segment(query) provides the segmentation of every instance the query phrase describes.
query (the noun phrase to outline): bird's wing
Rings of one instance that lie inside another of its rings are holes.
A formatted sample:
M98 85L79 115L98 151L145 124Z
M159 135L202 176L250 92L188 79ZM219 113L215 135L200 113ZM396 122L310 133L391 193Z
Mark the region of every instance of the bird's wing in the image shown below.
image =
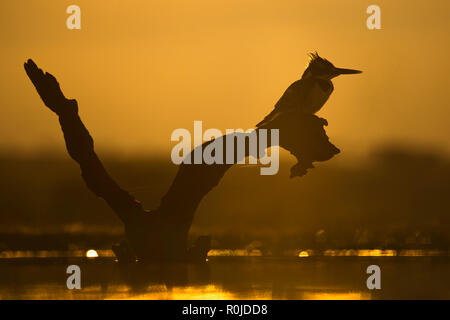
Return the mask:
M302 78L302 79L296 81L289 86L286 90L282 96L275 105L275 109L260 122L256 126L259 128L263 126L269 122L275 120L281 113L286 112L290 110L300 109L301 111L303 105L310 103L308 93L312 90L314 83L311 79L305 78L307 79Z
M260 128L264 126L268 123L274 120L281 114L281 110L276 108L272 111L272 112L268 114L265 118L256 125L257 128Z
M312 90L314 85L314 81L310 78L303 78L296 81L289 86L276 104L274 109L281 109L293 107L299 107L303 104L308 103L307 99L309 95L308 94Z

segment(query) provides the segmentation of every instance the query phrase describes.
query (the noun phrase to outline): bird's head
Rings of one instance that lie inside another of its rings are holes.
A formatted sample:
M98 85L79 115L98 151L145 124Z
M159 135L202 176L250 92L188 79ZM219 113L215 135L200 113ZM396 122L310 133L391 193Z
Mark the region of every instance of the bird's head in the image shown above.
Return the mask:
M317 52L309 54L310 60L309 64L302 77L312 77L320 79L329 80L339 75L344 74L357 74L362 72L362 71L350 69L339 68L335 67L332 63L325 59L319 56Z

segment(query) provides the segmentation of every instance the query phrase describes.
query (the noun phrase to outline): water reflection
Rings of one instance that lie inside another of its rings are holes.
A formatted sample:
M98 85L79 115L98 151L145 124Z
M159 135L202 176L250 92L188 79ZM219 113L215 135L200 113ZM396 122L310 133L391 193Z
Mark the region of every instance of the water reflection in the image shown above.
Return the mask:
M303 295L303 299L308 300L367 300L371 298L371 296L369 293L357 292L305 292Z
M113 258L102 256L105 252L97 250L99 258L87 258L85 251L79 253L81 257L74 257L68 254L63 258L22 258L0 259L0 299L432 299L450 299L450 277L448 273L450 262L448 257L386 256L318 256L313 253L301 257L281 258L254 256L210 256L208 262L200 265L186 264L162 264L146 265L142 264L122 265L115 262ZM366 288L366 267L372 264L380 265L382 272L382 290L371 291ZM67 290L66 285L66 267L72 264L78 264L82 271L82 290ZM22 255L29 257L29 253Z
M404 249L400 250L388 249L332 249L322 250L300 249L296 250L285 251L285 256L289 257L312 257L316 256L337 257L347 256L348 257L390 257L401 256L416 257L437 256L444 257L449 256L449 252L445 250L431 249ZM15 250L17 251L8 250L0 251L0 260L4 259L33 258L78 258L82 257L97 258L115 258L114 254L112 250L104 249L90 249L88 250L72 250L68 251L48 250L39 250L35 251L27 250ZM213 249L208 252L208 257L259 257L263 256L262 250L257 249Z
M125 285L122 289L122 293L113 294L107 299L123 299L144 300L232 300L238 298L230 292L225 291L221 288L214 285L206 285L202 286L189 286L173 287L169 289L163 286L149 286L144 294L134 295L128 289ZM113 291L120 291L121 288L117 288Z
M96 250L92 249L88 250L86 253L86 257L89 258L95 258L99 257L99 256Z

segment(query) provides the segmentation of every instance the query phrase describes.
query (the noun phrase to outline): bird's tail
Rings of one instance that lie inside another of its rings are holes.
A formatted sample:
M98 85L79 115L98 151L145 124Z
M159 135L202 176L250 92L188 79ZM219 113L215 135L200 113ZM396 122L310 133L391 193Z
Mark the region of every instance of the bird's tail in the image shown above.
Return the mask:
M266 126L267 124L275 119L279 116L279 112L275 110L274 110L261 121L255 126L258 128L260 128Z

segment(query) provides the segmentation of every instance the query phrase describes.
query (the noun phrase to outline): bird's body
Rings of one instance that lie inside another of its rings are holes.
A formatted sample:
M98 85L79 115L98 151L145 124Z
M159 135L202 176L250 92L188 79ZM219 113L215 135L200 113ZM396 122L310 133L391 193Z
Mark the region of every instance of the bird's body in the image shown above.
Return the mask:
M311 100L309 103L305 103L301 108L305 113L314 114L319 111L326 102L333 91L334 87L331 81L329 80L317 79L319 80L308 80L313 83L311 91L309 95Z
M276 118L281 114L293 111L308 114L314 114L320 110L326 102L334 89L331 79L340 74L361 73L357 70L335 68L328 60L319 57L317 53L311 55L311 60L309 65L303 74L301 78L290 85L276 104L274 110L261 121L257 126L259 128L266 125Z

